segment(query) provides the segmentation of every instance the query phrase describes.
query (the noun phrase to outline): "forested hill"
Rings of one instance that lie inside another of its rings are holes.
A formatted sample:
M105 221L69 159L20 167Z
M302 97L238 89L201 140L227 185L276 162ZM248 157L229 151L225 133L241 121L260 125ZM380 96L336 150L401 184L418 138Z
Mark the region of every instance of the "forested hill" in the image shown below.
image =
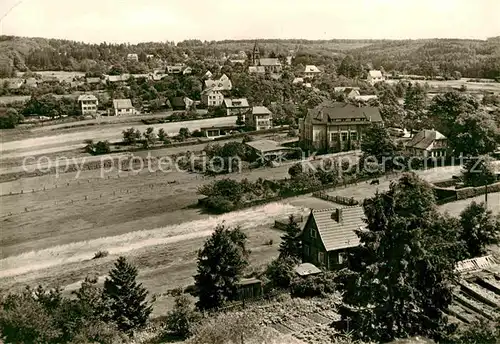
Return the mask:
M500 78L500 36L485 40L436 39L416 40L320 40L315 41L295 39L285 40L269 39L258 40L262 56L275 55L287 56L292 50L297 56L310 57L313 62L319 65L338 65L345 54L351 55L367 68L382 68L387 71L396 71L408 74L441 75L458 71L465 77ZM151 42L132 45L128 44L88 44L81 42L53 39L0 36L0 77L12 76L15 71L59 70L104 72L112 66L124 62L128 53L138 53L140 63L146 63L146 54L152 54L171 63L183 61L185 52L190 58L201 59L208 57L220 57L224 54L236 53L240 51L250 52L254 44L254 40L232 40L203 42L199 40L186 40L175 45L171 42L155 43Z

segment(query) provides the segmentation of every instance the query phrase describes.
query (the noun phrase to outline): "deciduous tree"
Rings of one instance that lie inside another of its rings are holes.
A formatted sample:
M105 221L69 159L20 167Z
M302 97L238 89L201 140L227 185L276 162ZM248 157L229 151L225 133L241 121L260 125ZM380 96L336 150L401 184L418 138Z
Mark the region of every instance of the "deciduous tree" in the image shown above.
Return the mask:
M488 210L484 203L477 203L473 201L460 214L460 222L462 230L460 235L461 239L465 244L468 255L467 259L485 255L487 246L497 244L500 242L500 217L493 215L492 211Z

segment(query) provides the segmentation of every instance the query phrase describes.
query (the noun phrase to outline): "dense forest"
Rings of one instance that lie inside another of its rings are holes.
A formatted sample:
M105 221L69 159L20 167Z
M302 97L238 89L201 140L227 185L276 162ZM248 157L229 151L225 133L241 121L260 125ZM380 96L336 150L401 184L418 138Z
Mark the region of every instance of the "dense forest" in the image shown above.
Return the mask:
M485 40L434 39L420 40L320 40L316 41L304 40L258 40L262 56L287 56L292 52L298 56L308 55L313 57L317 64L326 67L337 66L345 55L351 55L360 65L408 74L417 74L430 76L449 75L458 71L463 77L500 78L500 41L497 37ZM180 42L151 42L136 44L90 44L67 40L5 36L0 36L0 77L11 77L17 71L61 70L100 73L108 72L114 65L122 65L130 72L139 73L158 66L161 59L170 63L183 61L187 58L191 60L199 60L209 58L219 58L226 54L236 53L240 51L250 52L255 41L245 40L237 41L233 40L204 42L197 40L188 40ZM139 57L139 62L131 65L125 61L128 53L136 53ZM154 59L148 59L146 55L155 55Z

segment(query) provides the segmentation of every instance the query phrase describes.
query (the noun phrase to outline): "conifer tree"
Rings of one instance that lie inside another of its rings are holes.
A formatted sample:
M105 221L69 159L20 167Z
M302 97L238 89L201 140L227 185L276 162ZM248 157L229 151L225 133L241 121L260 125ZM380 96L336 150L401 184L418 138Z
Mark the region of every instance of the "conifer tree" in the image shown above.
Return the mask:
M210 309L219 308L227 301L236 299L237 293L237 283L242 274L244 269L248 264L247 259L249 252L245 247L246 239L246 235L238 228L233 229L227 228L223 225L218 225L211 237L205 243L203 248L198 254L198 272L195 278L195 282L198 292L199 300L196 306L201 309Z
M289 215L289 221L287 225L285 234L281 237L282 241L279 248L280 258L284 258L288 257L300 262L302 258L302 243L300 235L301 233L301 229L293 215Z
M136 329L144 327L153 308L146 300L148 292L142 285L136 281L138 273L136 267L126 261L126 257L119 257L113 269L109 272L109 276L104 283L103 296L110 308L110 317L117 325L119 329L130 334Z

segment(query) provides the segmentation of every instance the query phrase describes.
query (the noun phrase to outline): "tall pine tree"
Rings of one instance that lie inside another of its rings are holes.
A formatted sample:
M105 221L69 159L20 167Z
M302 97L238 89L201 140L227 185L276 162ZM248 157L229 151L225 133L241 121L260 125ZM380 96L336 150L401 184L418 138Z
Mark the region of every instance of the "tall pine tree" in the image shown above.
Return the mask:
M221 307L227 301L236 299L237 293L237 283L242 275L244 269L248 264L247 259L249 252L245 247L246 239L246 235L238 228L233 229L227 228L223 225L218 225L211 237L205 243L203 249L198 252L198 271L194 281L198 291L199 300L196 306L201 309L212 309Z
M136 281L138 273L136 267L126 261L126 257L119 257L114 267L109 273L109 277L104 281L103 297L110 309L110 320L114 321L120 330L131 334L135 330L144 327L153 308L146 300L148 292L142 285Z
M281 237L282 241L279 248L280 258L284 258L288 257L300 262L302 258L302 244L300 235L301 233L301 229L293 215L289 215L289 221L287 225L285 234Z

